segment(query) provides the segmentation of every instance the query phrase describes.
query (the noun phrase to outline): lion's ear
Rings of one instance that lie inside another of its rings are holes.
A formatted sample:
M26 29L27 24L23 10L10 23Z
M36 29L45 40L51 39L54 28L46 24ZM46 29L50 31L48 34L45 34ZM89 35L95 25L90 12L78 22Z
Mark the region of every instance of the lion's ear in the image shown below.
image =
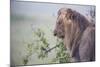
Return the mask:
M67 19L73 20L75 16L74 15L74 11L73 13L72 9L67 9L67 14L66 15Z

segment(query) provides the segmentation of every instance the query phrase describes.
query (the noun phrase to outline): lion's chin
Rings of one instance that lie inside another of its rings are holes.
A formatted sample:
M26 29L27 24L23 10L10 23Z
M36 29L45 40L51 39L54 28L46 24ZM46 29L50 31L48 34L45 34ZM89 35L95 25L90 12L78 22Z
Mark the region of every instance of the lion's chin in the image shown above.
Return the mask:
M64 39L64 36L56 36L59 38Z

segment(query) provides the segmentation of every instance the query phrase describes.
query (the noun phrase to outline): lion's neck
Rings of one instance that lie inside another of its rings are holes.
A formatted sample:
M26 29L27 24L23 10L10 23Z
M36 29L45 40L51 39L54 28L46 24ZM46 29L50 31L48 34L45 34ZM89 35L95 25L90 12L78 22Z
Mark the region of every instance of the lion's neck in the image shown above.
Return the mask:
M76 25L78 24L72 24L69 28L65 28L65 33L64 44L65 44L67 49L70 51L72 50L74 44L76 44L82 32L79 27L79 26ZM67 31L67 29L68 29L68 30Z

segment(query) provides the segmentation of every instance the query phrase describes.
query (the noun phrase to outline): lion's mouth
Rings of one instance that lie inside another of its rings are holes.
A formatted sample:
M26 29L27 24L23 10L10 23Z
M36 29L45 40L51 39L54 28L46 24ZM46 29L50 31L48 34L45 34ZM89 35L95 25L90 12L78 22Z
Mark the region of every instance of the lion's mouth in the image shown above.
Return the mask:
M61 38L63 39L64 37L64 35L59 34L61 35L57 34L54 33L54 36L58 36L56 37Z
M62 38L64 38L64 34L61 33L63 32L60 32L54 31L54 36L58 36L56 37L64 39Z
M56 36L63 39L65 37L62 35L58 35L60 36Z

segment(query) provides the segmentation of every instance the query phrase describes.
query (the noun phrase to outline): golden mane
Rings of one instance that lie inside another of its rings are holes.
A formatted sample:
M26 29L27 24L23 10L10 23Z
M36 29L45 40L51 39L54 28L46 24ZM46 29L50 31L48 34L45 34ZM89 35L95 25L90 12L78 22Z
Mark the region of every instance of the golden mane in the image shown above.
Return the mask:
M78 43L79 42L83 32L89 26L90 23L89 23L89 21L85 18L86 17L79 13L79 12L73 11L72 9L67 9L67 14L66 14L66 18L68 19L65 22L66 23L65 25L65 31L68 33L65 33L65 37L68 37L64 39L68 41L66 41L67 45L66 45L68 49L72 50L72 54L75 48L77 48L78 47ZM66 26L70 19L71 24L67 26ZM69 28L68 27L69 27ZM69 29L69 30L68 30Z

